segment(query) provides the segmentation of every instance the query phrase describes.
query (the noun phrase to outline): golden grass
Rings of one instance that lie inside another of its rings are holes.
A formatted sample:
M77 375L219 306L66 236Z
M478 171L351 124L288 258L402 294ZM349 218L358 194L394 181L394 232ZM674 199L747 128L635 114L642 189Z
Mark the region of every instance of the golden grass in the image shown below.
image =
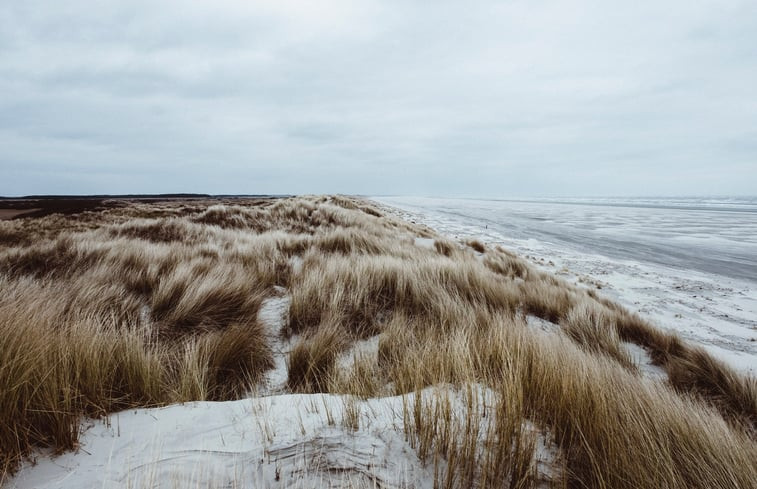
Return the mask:
M290 389L295 392L323 392L327 390L327 386L334 372L336 358L346 344L345 338L341 329L334 323L321 325L315 332L308 332L303 340L296 345L290 353L287 364L288 376L287 383Z
M570 309L560 323L566 334L578 344L588 350L604 354L610 357L631 371L636 371L637 367L633 362L628 352L621 346L616 323L612 314L600 305L588 301L577 304Z
M215 202L135 203L77 216L57 216L0 222L0 307L0 462L4 479L35 446L66 450L76 447L80 416L101 416L120 409L205 399L222 400L245 396L273 365L270 338L256 316L263 300L285 287L291 300L284 336L297 338L288 359L288 389L305 392L338 392L365 398L393 394L414 394L404 409L406 438L436 473L436 487L534 487L539 483L534 461L536 437L540 432L555 444L562 466L552 483L559 486L623 488L754 487L757 476L757 384L696 348L603 298L538 271L510 252L478 242L455 243L419 226L400 221L368 203L347 197L309 197L293 199ZM621 340L641 344L670 376L665 383L644 379L622 346ZM348 371L340 368L337 359L358 340L377 337L376 354L357 354ZM527 326L528 314L559 324L555 333L546 334ZM423 388L451 384L460 395L420 395ZM345 404L345 427L360 429L357 414ZM434 248L415 246L416 237L434 238Z
M528 352L528 374L523 376L528 386L525 391L535 419L549 426L565 454L571 482L590 487L752 487L757 476L757 465L754 458L756 444L743 431L735 430L713 409L687 396L680 396L666 385L649 382L639 382L637 376L605 357L587 354L558 337L531 342L532 351ZM566 371L566 365L573 364L575 371Z
M406 401L403 410L405 435L421 459L433 462L434 486L447 488L468 487L506 487L523 488L536 487L537 477L535 462L536 434L523 423L524 410L523 399L517 396L518 384L500 385L499 391L493 393L470 385L453 398L448 390L416 392L411 402Z

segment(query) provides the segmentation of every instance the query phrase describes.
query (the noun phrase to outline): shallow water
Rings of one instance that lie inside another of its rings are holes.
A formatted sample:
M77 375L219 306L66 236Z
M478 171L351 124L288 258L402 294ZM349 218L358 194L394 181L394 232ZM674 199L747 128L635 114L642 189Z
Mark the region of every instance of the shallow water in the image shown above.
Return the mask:
M386 203L396 202L401 205L458 219L498 232L513 239L534 239L559 245L578 251L595 253L618 259L627 259L722 275L727 277L757 281L757 199L711 199L699 198L677 199L578 199L514 201L492 200L402 198L383 198Z

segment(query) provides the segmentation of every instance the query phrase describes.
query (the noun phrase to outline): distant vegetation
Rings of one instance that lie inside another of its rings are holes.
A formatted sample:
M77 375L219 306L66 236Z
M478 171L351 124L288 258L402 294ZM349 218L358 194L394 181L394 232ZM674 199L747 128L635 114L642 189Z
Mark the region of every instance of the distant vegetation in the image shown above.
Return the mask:
M103 416L118 410L194 400L225 400L247 396L274 364L269 336L257 317L262 301L282 292L291 298L287 324L280 334L297 342L289 355L287 387L292 391L343 393L367 398L416 392L428 386L449 384L465 393L470 409L454 412L447 399L418 397L405 407L405 434L423 459L440 467L439 484L449 487L536 487L535 453L537 433L545 434L557 451L557 486L624 488L749 488L757 481L757 380L738 374L719 361L590 290L576 287L533 267L507 250L476 241L457 243L421 226L404 222L365 201L343 197L306 197L281 199L179 200L130 203L0 222L0 461L3 480L37 446L63 451L76 448L81 416ZM623 342L639 344L666 373L667 380L646 379ZM357 355L347 369L336 361L358 341L378 337L378 355ZM487 387L493 395L490 411L476 408L477 385ZM535 316L554 325L554 331L543 331L532 324Z

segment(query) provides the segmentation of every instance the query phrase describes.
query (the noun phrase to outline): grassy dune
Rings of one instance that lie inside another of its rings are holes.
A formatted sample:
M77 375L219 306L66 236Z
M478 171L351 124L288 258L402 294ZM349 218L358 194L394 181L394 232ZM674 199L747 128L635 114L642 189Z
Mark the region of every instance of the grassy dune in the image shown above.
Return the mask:
M5 479L34 448L50 447L60 452L76 448L81 416L99 416L135 406L157 406L192 400L226 400L247 396L274 364L270 339L257 317L262 301L284 290L291 299L287 325L280 334L297 342L288 357L288 388L293 392L344 393L366 398L419 392L428 386L452 385L461 392L468 408L460 410L445 396L416 396L404 407L404 434L422 458L437 467L439 487L534 487L537 482L533 460L537 433L545 433L560 455L557 486L625 488L749 488L757 482L757 380L738 374L708 354L590 291L578 288L534 268L507 250L478 242L456 243L418 225L401 221L366 202L346 197L304 197L292 199L135 203L71 215L54 215L0 222L0 465ZM622 343L641 345L668 375L664 382L645 378ZM377 337L378 355L356 355L347 369L337 362L359 341ZM551 334L528 324L531 315L556 324ZM494 406L486 412L476 400L484 386Z

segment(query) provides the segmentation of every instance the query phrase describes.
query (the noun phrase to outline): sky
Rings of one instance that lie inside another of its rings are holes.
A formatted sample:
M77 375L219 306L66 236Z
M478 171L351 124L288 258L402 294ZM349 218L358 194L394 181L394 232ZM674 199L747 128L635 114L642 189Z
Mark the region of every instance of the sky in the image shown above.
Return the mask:
M604 0L444 1L272 0L158 1L0 0L0 195L194 192L218 194L279 194L330 193L467 197L757 195L757 1L725 0L610 1Z

